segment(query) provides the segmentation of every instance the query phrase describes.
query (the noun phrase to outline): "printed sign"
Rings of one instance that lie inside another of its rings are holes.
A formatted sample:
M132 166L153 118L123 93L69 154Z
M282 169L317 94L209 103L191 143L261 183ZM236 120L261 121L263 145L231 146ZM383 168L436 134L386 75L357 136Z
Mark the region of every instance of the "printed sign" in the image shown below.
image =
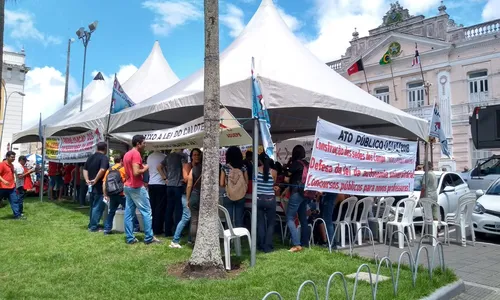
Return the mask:
M309 160L311 156L314 140L314 136L308 136L310 137L299 138L286 140L278 143L276 143L275 150L276 157L276 161L280 162L283 165L287 164L291 158L293 148L298 145L302 145L306 152L306 159Z
M417 148L417 142L406 141L375 136L349 129L318 119L311 160L307 177L306 190L347 194L363 196L377 196L408 195L414 191L414 172Z
M204 130L204 118L202 117L177 127L150 132L140 132L118 133L112 135L125 142L130 143L134 135L140 134L145 136L146 140L146 150L188 149L197 147L200 148L203 146ZM235 146L251 144L251 138L248 134L235 118L230 113L227 109L221 109L220 133L219 137L220 141L220 146Z
M70 136L52 137L46 138L45 147L45 157L47 161L66 163L74 163L85 162L89 156L96 152L97 144L98 143L104 140L98 129L94 131L89 131L85 133Z

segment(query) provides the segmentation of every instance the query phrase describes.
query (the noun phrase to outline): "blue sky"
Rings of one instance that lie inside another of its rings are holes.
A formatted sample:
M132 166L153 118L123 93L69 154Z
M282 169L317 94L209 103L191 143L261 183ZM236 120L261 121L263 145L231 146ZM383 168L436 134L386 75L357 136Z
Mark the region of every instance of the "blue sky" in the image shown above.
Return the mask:
M121 81L127 80L142 63L149 53L155 40L159 40L164 54L176 74L182 79L203 66L203 0L80 0L18 0L6 2L5 49L18 52L23 46L26 52L27 64L31 69L26 82L25 113L23 123L28 126L36 121L40 109L46 116L62 105L67 43L69 38L76 38L75 32L80 27L85 27L95 20L99 21L98 29L93 35L88 49L87 60L86 85L90 82L95 71L102 71L108 78L117 72ZM339 58L344 53L355 26L362 36L381 24L381 18L389 8L389 0L275 0L285 21L296 34L320 59L327 61ZM248 22L260 4L260 0L220 0L221 52L229 45ZM500 17L500 0L455 0L446 2L448 14L458 23L469 25ZM77 40L72 44L70 94L77 94L80 88L83 57L83 45ZM427 16L436 15L440 0L401 0L401 4L413 15L423 14ZM43 108L38 108L40 103L44 103Z

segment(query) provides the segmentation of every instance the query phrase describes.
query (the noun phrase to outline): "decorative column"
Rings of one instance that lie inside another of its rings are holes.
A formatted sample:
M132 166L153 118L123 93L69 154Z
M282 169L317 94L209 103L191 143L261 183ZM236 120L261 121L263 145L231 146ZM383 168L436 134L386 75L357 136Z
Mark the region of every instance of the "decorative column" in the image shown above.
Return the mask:
M441 118L441 125L448 141L449 150L453 158L452 114L451 102L452 96L451 97L450 73L447 69L439 72L437 77L438 83L438 93L437 97ZM456 164L454 160L455 159L450 159L441 152L441 158L439 161L439 168L445 167L448 171L456 171Z

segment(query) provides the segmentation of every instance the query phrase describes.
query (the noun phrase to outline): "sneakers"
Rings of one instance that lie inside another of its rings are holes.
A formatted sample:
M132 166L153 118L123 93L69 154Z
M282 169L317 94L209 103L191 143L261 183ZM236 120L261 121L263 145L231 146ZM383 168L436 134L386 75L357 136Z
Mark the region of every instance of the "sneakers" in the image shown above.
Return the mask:
M170 248L181 249L182 247L179 243L171 242L169 246Z
M127 244L132 245L137 243L140 241L138 239L134 238L135 239L129 242L127 242Z
M302 251L304 249L300 246L295 246L293 247L288 251L293 253Z
M163 242L155 237L153 237L153 239L151 241L147 242L145 242L146 245L153 244L162 244Z

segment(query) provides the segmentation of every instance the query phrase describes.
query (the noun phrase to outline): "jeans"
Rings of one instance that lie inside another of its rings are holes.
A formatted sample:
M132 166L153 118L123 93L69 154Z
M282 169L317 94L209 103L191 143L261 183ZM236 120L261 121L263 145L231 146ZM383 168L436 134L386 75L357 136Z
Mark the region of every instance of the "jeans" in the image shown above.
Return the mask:
M224 197L223 204L223 205L228 211L234 228L235 227L244 227L244 221L243 223L244 216L245 202L245 198L242 199L237 201L233 201L226 197Z
M90 222L88 226L88 229L93 232L98 230L98 226L103 214L106 205L103 201L103 194L101 193L97 193L96 191L92 191L90 194L90 205L91 203L90 212Z
M273 249L273 238L276 220L276 198L274 195L270 196L266 195L258 195L257 208L257 234L257 245L258 249L267 252L271 252Z
M125 196L121 195L113 195L108 198L110 198L109 205L109 212L104 224L104 232L109 234L112 230L114 217L119 206L120 204L124 209L126 206L126 200ZM134 219L133 221L134 227L134 231L137 232L139 231L139 223L136 215L134 215Z
M4 198L8 198L13 212L14 218L17 219L21 217L21 213L19 202L19 198L16 192L15 188L11 189L0 189L0 199Z
M24 202L25 194L26 194L25 190L23 186L17 188L17 192L19 207L19 211L21 215L24 213Z
M145 237L144 242L149 243L153 240L152 219L151 208L149 200L149 196L147 191L145 187L136 188L126 187L125 185L124 190L126 198L125 219L125 226L126 242L129 243L133 242L135 238L133 231L133 221L135 214L137 208L142 215L144 226L144 231Z
M181 221L178 223L172 242L177 243L179 243L182 231L191 218L191 214L190 210L187 205L187 200L186 195L182 195L182 198L183 212Z
M79 198L80 204L81 206L85 206L86 202L86 197L88 190L88 186L85 181L80 181L80 187Z
M167 201L165 219L165 236L172 236L172 230L177 227L178 223L181 221L183 212L182 203L182 197L183 187L181 186L179 187L167 186Z
M299 193L295 191L290 197L286 214L287 221L287 225L290 231L292 242L294 246L302 246L307 247L309 243L310 234L310 230L308 226L308 221L306 213L307 207L307 202L305 198ZM299 221L301 226L301 235L299 241L298 232L295 223L295 216L298 214Z
M166 212L166 205L167 193L166 186L157 184L155 185L149 185L148 190L149 191L150 203L152 211L152 225L154 234L159 234L163 233L164 229L165 218Z
M190 210L191 216L190 233L190 237L193 242L195 242L197 234L199 215L199 213L200 193L194 190L193 191L189 200Z
M336 245L335 241L332 241L335 228L333 222L333 218L335 203L337 196L337 194L331 193L326 193L323 198L322 201L322 206L321 210L322 214L322 217L325 222L326 227L328 232L328 237L330 242L332 246Z

